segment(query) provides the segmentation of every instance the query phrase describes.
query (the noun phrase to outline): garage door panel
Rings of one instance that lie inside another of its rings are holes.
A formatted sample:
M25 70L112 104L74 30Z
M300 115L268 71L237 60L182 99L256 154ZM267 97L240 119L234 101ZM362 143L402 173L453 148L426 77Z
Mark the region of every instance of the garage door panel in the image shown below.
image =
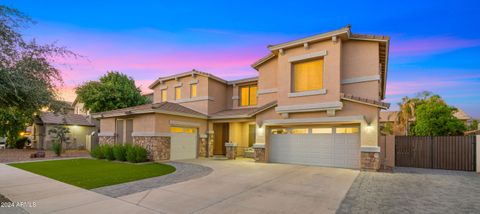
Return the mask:
M197 142L197 135L195 132L191 133L186 132L178 132L178 129L182 130L180 129L182 128L173 128L171 129L177 131L171 133L171 149L170 160L192 159L196 158ZM190 132L193 130L190 127L188 130Z
M310 134L314 131L309 127L309 134L272 134L270 138L270 161L274 162L312 165L329 166L351 168L359 168L360 147L359 134L355 133L336 134L333 132L330 134L326 133L318 134ZM335 130L333 127L331 130Z

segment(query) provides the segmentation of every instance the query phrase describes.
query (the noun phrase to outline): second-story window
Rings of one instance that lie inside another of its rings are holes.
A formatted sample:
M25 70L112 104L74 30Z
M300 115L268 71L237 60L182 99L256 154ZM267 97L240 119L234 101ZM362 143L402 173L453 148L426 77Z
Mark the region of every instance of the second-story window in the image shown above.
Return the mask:
M181 87L176 87L175 90L175 100L177 100L181 99Z
M162 89L161 92L161 102L166 102L167 100L167 89Z
M300 62L294 63L292 66L292 84L293 92L298 92L316 90L322 89L323 87L324 60L323 59L318 59Z
M253 106L257 104L257 85L249 85L247 86L241 86L240 89L240 106Z
M190 87L190 92L191 98L197 97L197 84L191 84Z

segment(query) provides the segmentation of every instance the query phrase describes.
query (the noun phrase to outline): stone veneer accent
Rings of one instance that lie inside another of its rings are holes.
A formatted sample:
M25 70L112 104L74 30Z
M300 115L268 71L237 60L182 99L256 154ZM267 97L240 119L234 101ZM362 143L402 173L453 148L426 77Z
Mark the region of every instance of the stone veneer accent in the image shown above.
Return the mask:
M113 136L99 136L99 145L114 145L115 143L115 137Z
M208 150L207 145L208 139L206 138L200 138L198 149L198 156L201 157L208 157L207 154L207 148Z
M213 157L214 138L214 133L209 133L208 136L208 157Z
M133 143L134 145L138 145L144 148L148 151L148 158L151 160L158 161L169 160L170 158L170 137L168 136L134 136L133 139Z
M361 152L361 170L370 171L378 171L380 168L380 157L379 152Z
M257 162L266 162L266 159L265 148L257 147L258 148L254 148L254 160Z
M227 159L236 159L237 153L237 145L235 144L227 143L226 145L225 143L226 151L226 155Z

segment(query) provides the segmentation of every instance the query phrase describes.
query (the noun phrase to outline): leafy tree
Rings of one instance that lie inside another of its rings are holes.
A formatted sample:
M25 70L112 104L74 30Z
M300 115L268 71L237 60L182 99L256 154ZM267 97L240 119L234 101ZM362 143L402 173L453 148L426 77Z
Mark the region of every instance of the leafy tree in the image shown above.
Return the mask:
M20 29L34 23L28 16L15 9L0 5L0 135L5 135L9 139L9 143L13 143L19 132L25 129L26 125L30 122L34 114L43 108L48 108L55 111L62 108L63 104L57 102L56 86L62 83L62 79L60 74L60 70L54 66L54 58L61 58L71 56L78 56L62 47L58 47L54 44L41 45L37 44L35 40L29 41L25 41L20 33Z
M0 136L6 136L8 145L11 148L15 147L16 140L20 132L24 131L26 126L32 119L30 115L24 113L16 107L0 107Z
M469 131L473 130L477 130L478 128L479 123L478 120L473 120L471 124L468 126L467 130Z
M84 103L86 110L90 110L92 113L106 111L123 108L145 104L150 103L149 99L141 95L141 90L135 86L134 80L124 74L115 71L111 71L101 77L99 81L90 81L76 88L77 97L80 102Z
M404 132L408 135L408 130L409 132L411 122L415 119L416 107L422 103L423 103L425 99L427 99L432 96L432 92L425 91L418 93L414 98L410 98L407 96L403 98L402 97L402 102L398 103L400 110L397 116L396 124L395 125L398 130Z
M68 135L70 132L69 128L68 128L64 126L55 126L55 127L49 130L48 133L53 135L53 139L57 142L54 143L58 143L59 147L58 151L63 151L63 144L68 142ZM59 155L61 154L57 153L58 156L61 156Z
M453 115L457 110L456 108L447 105L441 97L437 95L432 95L421 100L420 104L416 105L415 114L416 119L414 124L411 128L412 135L423 136L432 136L455 135L462 135L466 128L465 124Z

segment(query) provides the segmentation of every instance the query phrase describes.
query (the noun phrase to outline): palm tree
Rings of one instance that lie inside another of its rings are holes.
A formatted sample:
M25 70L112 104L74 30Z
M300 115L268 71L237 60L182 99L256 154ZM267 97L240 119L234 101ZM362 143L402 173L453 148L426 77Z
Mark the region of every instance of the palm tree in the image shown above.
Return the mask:
M418 99L414 98L404 97L403 99L402 97L402 102L398 103L400 110L397 115L396 126L400 128L399 129L403 131L408 135L409 123L409 122L415 118L415 107L417 103Z

